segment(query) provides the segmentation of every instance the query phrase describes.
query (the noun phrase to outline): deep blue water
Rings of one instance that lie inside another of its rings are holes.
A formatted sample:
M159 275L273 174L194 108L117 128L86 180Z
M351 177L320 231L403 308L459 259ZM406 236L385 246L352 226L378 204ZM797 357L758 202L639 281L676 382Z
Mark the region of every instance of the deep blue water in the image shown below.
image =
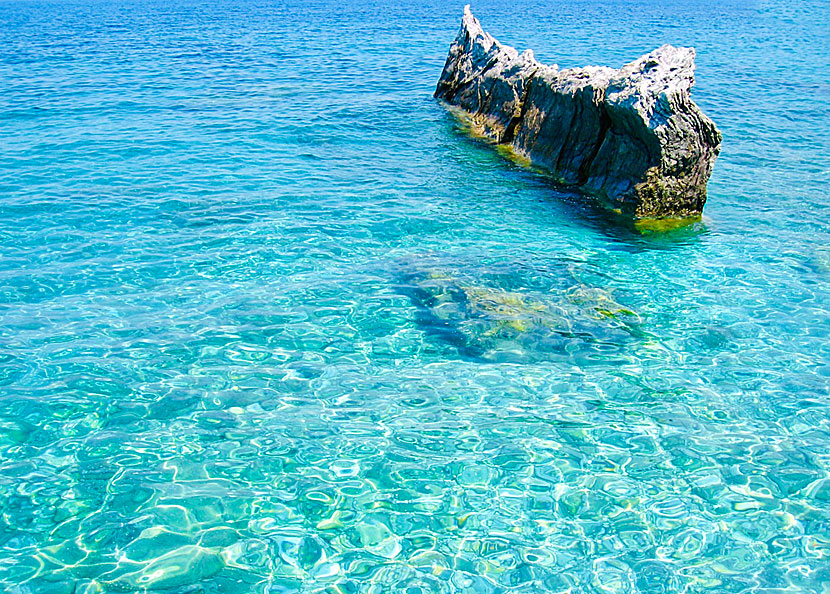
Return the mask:
M470 137L431 95L461 17L462 2L37 2L1 0L0 25L0 587L13 594L325 592L830 593L830 11L826 2L578 1L516 3L481 0L472 9L496 38L560 65L621 65L666 42L698 48L695 98L725 135L702 221L676 230L642 233Z

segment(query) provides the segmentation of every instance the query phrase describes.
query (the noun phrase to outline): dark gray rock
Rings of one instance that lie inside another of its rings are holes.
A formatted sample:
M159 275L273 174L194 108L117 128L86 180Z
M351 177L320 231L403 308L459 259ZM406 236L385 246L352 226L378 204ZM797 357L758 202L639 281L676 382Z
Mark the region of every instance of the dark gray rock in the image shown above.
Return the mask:
M606 67L591 67L563 69L538 63L529 49L521 54L486 33L467 5L464 10L461 29L451 48L434 96L463 110L477 131L497 143L508 145L516 154L550 170L563 183L581 188L614 208L639 218L682 217L700 215L706 200L706 186L719 150L721 135L713 122L691 101L690 90L694 83L694 49L665 45L618 70Z

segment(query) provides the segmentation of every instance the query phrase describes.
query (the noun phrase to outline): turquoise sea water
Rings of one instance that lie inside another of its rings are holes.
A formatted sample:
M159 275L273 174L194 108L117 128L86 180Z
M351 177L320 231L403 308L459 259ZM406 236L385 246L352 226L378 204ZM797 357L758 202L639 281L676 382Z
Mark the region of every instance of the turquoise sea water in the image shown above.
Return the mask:
M459 22L463 3L281 2L3 2L0 12L0 588L14 594L326 592L485 593L830 593L830 58L827 2L575 1L548 3L479 2L472 7L488 31L549 63L620 65L666 42L698 48L696 99L725 136L703 221L674 231L642 234L471 137L431 96Z

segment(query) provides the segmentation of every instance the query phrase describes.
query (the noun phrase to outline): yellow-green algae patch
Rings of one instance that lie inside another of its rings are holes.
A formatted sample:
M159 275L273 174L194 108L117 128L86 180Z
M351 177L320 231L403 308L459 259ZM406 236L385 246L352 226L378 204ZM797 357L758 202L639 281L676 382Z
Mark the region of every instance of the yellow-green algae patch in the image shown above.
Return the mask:
M538 167L533 164L529 157L515 149L512 145L506 144L498 144L496 147L496 151L504 158L520 166L537 171L541 171Z
M688 227L693 224L702 222L702 216L697 215L693 216L680 218L643 218L634 220L634 226L637 231L643 235L658 234Z
M494 137L497 130L500 132L501 126L495 125L495 120L491 120L483 116L474 115L458 107L447 105L447 109L456 119L460 125L461 131L476 139L485 141L496 144Z
M608 290L598 287L592 287L581 284L570 289L567 293L568 300L578 306L588 315L596 319L605 318L609 319L642 322L640 315L616 302Z

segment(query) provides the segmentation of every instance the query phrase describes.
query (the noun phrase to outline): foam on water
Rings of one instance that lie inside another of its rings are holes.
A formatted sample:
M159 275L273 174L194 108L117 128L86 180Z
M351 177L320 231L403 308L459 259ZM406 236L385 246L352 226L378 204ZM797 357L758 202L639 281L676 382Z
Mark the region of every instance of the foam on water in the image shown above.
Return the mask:
M430 98L462 11L453 3L297 2L147 2L0 2L0 586L15 594L121 592L593 592L828 592L830 581L830 199L830 87L827 83L828 13L823 3L602 2L531 3L522 9L494 0L473 6L489 32L552 63L620 65L666 42L698 48L696 99L725 134L703 220L675 229L638 231L464 133L462 125Z

